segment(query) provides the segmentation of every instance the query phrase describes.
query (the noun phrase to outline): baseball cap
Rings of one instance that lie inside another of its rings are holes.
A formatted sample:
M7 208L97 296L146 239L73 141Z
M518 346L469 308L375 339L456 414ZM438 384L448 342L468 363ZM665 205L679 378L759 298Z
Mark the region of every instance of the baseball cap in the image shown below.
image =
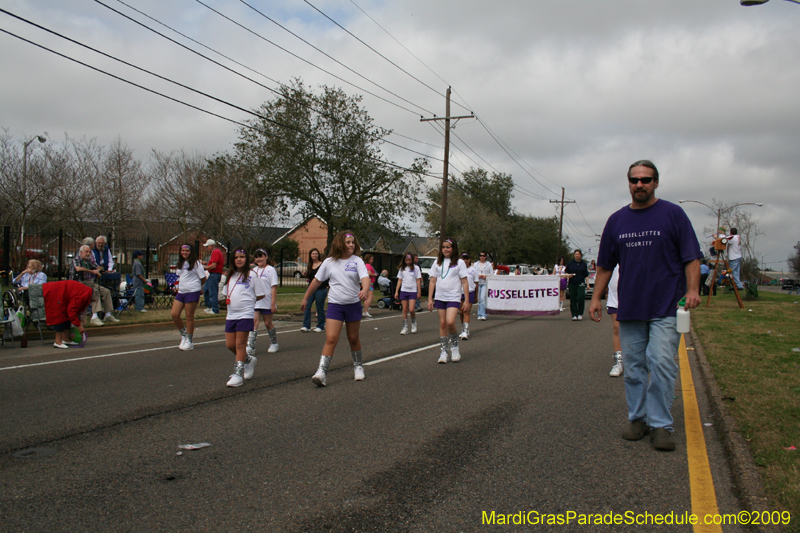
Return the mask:
M212 240L213 239L208 239L204 246L212 246L217 244L216 241Z

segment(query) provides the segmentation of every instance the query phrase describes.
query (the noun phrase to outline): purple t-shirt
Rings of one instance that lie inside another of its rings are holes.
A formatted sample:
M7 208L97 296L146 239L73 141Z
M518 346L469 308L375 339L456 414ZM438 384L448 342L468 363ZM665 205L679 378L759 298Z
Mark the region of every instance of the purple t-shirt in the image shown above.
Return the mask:
M678 206L660 198L648 208L636 209L626 206L609 217L602 235L597 264L608 270L613 270L616 265L620 264L620 277L618 287L619 301L617 319L621 321L640 321L675 316L677 303L686 294L685 264L703 257L694 229L684 211Z

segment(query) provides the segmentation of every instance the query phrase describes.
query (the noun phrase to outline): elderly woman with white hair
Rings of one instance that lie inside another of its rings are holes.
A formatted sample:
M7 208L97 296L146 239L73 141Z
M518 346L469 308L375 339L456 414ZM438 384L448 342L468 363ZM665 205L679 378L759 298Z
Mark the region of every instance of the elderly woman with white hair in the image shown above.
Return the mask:
M70 264L68 279L78 281L91 288L93 292L91 301L93 316L90 323L95 326L104 326L104 321L116 323L120 321L113 314L113 303L110 291L98 283L102 268L95 263L91 248L87 245L82 245ZM104 320L96 316L104 312Z

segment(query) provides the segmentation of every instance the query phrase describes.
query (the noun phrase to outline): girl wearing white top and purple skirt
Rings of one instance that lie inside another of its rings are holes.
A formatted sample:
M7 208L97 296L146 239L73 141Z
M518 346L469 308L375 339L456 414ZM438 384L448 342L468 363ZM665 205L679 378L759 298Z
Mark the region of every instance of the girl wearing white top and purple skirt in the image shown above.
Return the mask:
M255 322L254 317L256 303L265 297L266 293L263 281L255 272L250 269L247 253L243 250L235 250L233 264L226 274L227 279L224 289L227 308L227 314L225 326L225 334L226 346L235 356L236 360L233 373L230 377L227 386L232 387L241 386L245 380L252 378L257 358L247 355L248 337L253 330Z
M449 359L457 363L461 358L458 343L458 337L455 322L460 310L468 313L472 310L468 299L461 303L461 295L469 293L467 268L464 262L458 258L458 248L455 239L447 238L441 244L437 262L432 267L430 271L430 278L428 308L429 312L438 309L441 351L438 363L447 363Z
M269 257L266 251L259 248L254 254L256 266L253 270L265 286L266 296L255 304L254 321L254 328L251 332L248 339L247 356L254 356L259 323L262 317L270 339L270 346L267 353L274 353L278 351L277 333L273 323L272 315L278 312L276 304L278 279L276 270L269 262Z
M301 310L305 310L310 297L325 280L329 281L328 306L325 331L326 337L318 369L311 381L319 387L326 387L326 376L335 348L338 343L343 324L346 325L347 338L350 346L354 369L354 380L360 381L365 379L359 333L364 301L370 296L370 279L364 261L359 257L360 247L354 234L349 231L341 231L333 238L330 255L322 264L308 287L301 304Z
M194 248L188 244L183 244L181 248L176 267L179 275L178 292L175 296L171 313L172 320L181 333L181 342L178 349L186 351L193 349L193 340L195 311L198 305L203 286L207 278L206 273L195 252ZM181 318L181 314L184 308L186 309L186 323L185 328Z
M421 297L421 284L422 276L420 268L414 264L414 257L410 254L405 256L399 267L398 276L397 274L398 281L395 293L395 298L400 300L402 308L403 323L403 327L400 334L405 335L409 333L408 322L408 317L409 311L411 316L411 333L417 333L417 328L415 308L416 303Z

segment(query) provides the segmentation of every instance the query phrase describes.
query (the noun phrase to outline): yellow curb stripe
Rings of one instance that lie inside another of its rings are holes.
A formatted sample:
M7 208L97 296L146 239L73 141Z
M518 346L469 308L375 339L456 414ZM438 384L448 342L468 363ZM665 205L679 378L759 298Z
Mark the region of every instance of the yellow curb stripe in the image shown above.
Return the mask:
M683 396L687 454L690 484L692 513L698 517L698 523L693 526L694 533L722 532L721 525L703 524L704 515L718 515L718 510L713 479L711 472L703 429L700 417L698 405L684 337L682 334L679 349L682 392Z

